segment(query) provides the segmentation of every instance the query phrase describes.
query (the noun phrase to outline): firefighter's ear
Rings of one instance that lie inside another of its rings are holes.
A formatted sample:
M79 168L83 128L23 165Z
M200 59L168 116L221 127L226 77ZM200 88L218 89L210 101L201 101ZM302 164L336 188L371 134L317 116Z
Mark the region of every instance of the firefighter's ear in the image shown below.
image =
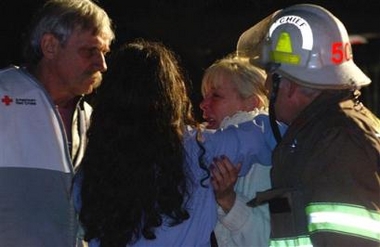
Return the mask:
M299 86L295 83L291 81L288 81L285 86L286 87L287 95L288 97L292 97L295 94L298 87Z

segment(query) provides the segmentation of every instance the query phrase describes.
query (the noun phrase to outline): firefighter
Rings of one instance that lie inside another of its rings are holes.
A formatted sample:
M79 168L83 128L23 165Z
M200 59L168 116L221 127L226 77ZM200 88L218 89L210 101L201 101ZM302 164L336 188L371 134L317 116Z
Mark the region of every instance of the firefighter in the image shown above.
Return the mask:
M370 84L371 80L355 65L347 31L341 21L323 7L311 4L297 4L275 12L242 34L237 45L237 52L239 56L249 57L252 63L262 66L268 73L267 83L271 91L270 108L270 119L284 122L290 126L282 137L274 127L278 142L272 157L273 166L271 176L273 189L260 194L247 205L255 206L267 201L270 205L272 232L270 246L380 246L380 120L359 101L360 89Z

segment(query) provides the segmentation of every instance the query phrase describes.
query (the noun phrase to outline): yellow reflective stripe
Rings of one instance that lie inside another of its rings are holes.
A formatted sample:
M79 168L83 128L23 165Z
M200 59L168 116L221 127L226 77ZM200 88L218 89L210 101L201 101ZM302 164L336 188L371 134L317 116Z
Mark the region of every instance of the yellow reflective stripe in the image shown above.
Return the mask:
M299 55L292 54L278 51L272 51L271 54L271 59L273 62L280 63L284 63L291 64L295 65L300 64L301 58Z
M285 247L289 246L296 247L313 247L309 237L307 236L300 236L298 237L290 238L272 239L270 241L270 247Z
M368 210L361 206L344 204L334 203L313 203L306 207L306 213L309 217L309 232L320 231L329 231L341 233L364 238L380 242L380 213L375 211Z

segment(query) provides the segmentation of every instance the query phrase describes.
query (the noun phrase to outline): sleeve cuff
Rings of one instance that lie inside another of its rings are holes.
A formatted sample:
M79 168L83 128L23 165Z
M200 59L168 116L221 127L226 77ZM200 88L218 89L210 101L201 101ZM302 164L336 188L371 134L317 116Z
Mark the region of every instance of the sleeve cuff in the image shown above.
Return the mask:
M226 214L221 207L218 206L218 219L225 227L231 231L236 231L242 228L242 227L246 222L249 217L250 212L251 214L251 209L246 205L246 201L248 201L248 199L241 195L237 194L235 202L233 206L230 211Z

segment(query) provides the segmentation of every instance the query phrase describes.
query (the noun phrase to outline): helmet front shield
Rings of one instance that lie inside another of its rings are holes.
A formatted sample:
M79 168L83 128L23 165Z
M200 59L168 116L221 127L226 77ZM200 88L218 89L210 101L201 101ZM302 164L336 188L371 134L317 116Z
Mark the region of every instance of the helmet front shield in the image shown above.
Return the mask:
M259 22L252 27L245 31L239 38L236 49L238 57L244 57L249 58L251 63L255 65L265 69L266 65L262 62L265 60L262 56L266 54L263 51L264 46L274 15L279 11L276 11Z

